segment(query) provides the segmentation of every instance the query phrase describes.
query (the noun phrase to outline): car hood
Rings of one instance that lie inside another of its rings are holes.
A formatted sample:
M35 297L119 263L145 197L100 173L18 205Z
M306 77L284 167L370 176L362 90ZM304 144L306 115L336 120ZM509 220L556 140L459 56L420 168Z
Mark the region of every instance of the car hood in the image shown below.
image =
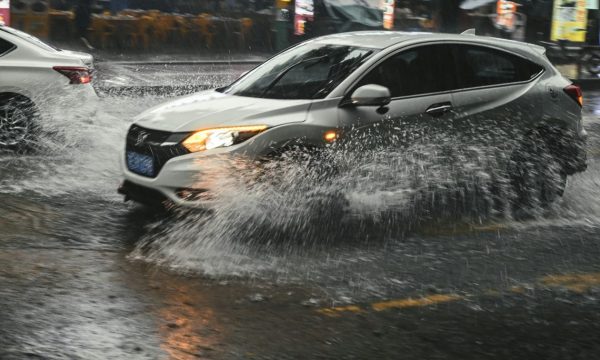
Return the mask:
M288 123L304 121L311 102L310 100L280 100L246 97L225 94L212 90L180 98L163 104L148 110L136 117L135 121L139 125L150 129L173 132L186 132L209 128L239 125L254 125L258 124L270 126L275 126Z

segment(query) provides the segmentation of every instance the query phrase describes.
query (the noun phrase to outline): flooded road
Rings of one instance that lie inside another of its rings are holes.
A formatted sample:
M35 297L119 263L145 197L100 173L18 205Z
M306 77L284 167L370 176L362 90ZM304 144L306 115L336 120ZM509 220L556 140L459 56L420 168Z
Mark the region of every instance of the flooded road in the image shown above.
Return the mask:
M360 182L352 185L351 205L361 213L360 227L326 213L322 216L332 220L324 223L281 203L292 203L301 197L301 183L297 194L232 194L244 201L225 203L211 218L203 214L158 214L123 201L116 191L120 178L119 160L127 128L137 113L165 99L159 96L104 96L96 116L81 122L64 118L43 144L41 153L21 156L0 154L0 359L247 359L367 358L456 359L508 358L589 359L600 355L597 337L600 330L600 227L600 166L600 94L588 93L585 124L590 134L588 171L571 177L565 195L550 210L526 220L489 216L440 219L431 217L424 221L392 223L377 209L399 198L386 193L364 192ZM210 83L215 85L232 79L210 74ZM271 206L257 200L258 196L270 196ZM264 222L278 226L261 229Z

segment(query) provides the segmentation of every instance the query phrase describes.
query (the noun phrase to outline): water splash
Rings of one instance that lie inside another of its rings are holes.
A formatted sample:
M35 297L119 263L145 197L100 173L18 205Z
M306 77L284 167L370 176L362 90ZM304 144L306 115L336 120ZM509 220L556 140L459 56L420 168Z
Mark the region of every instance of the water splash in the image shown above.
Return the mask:
M314 253L333 251L352 245L360 247L385 245L391 238L395 241L418 230L420 226L457 222L482 222L494 217L511 218L510 201L514 196L507 177L502 171L507 159L492 148L465 146L455 138L438 135L409 146L388 143L374 148L354 139L317 153L289 152L277 160L259 164L221 158L202 164L204 169L219 169L214 171L203 171L203 184L219 184L211 189L213 200L208 211L175 211L171 217L155 225L133 253L132 258L143 259L183 270L190 270L212 275L255 275L267 269L280 273L291 270L286 264L293 258L307 259Z

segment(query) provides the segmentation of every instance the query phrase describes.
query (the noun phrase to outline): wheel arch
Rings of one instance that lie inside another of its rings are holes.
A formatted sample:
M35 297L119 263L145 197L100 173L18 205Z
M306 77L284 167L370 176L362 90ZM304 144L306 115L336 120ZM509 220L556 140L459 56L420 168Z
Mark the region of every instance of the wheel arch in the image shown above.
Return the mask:
M12 99L18 99L24 102L26 102L33 106L35 105L32 99L28 96L18 92L10 91L0 91L0 104Z
M525 139L535 139L536 136L542 139L549 151L553 156L562 166L566 174L570 175L576 172L585 170L586 166L586 160L585 140L580 138L577 132L577 128L567 120L555 118L551 118L539 124L526 135Z

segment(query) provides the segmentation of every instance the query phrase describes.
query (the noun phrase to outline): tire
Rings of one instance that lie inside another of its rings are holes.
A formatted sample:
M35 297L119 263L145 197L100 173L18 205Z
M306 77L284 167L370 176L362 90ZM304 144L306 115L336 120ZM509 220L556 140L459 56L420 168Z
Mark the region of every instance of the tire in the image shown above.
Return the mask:
M546 208L550 205L558 198L562 196L567 183L567 175L560 162L556 158L548 146L546 140L536 132L531 136L527 137L525 141L512 157L510 175L512 184L515 191L516 199L515 205L520 207L533 208L537 207Z
M22 151L31 150L35 144L37 129L38 113L34 105L29 99L18 96L3 98L0 97L0 149L5 149L17 151Z
M596 75L600 74L600 57L597 53L592 53L589 58L586 62L585 65L587 72L591 74L592 75Z

